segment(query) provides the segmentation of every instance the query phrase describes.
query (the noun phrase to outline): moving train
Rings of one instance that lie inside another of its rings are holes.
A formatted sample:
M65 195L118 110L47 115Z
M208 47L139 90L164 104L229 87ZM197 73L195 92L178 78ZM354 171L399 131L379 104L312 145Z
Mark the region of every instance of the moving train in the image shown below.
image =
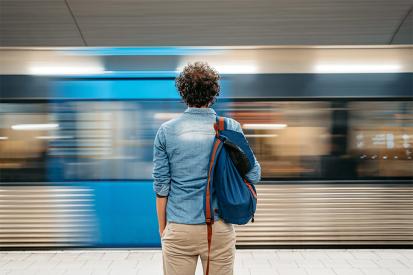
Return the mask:
M236 227L237 247L330 246L413 246L413 46L245 47L148 47L34 48L0 47L0 249L66 247L160 247L151 177L153 139L160 124L179 115L186 108L174 87L174 79L181 68L190 61L206 61L222 74L221 94L213 107L219 115L232 117L239 121L262 167L262 181L257 185L258 205L254 223Z

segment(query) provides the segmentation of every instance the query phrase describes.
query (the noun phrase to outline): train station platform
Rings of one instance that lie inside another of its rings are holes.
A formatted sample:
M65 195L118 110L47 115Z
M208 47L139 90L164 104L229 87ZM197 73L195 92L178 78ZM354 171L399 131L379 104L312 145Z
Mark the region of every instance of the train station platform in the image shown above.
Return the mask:
M413 250L405 249L275 249L251 250L237 249L234 275L360 275L402 275L413 274ZM14 251L6 251L0 252L0 275L62 275L132 275L162 275L162 259L161 250L106 250L96 249L93 250ZM202 275L201 265L198 261L196 275Z

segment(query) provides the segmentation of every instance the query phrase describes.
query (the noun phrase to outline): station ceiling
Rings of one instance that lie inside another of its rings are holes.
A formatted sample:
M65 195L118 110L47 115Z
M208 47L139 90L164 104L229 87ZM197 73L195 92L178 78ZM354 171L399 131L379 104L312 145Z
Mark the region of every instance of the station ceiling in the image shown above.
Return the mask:
M413 0L220 0L214 1L200 0L24 0L0 0L0 46L155 46L272 45L330 45L413 44Z

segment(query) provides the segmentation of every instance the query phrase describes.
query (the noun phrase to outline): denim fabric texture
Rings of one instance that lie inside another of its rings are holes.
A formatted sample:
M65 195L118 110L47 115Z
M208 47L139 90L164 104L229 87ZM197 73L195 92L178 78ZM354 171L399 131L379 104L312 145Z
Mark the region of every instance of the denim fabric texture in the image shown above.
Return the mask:
M154 180L153 187L155 193L161 196L168 196L168 199L166 211L167 221L171 222L189 224L200 224L205 223L205 217L203 209L203 205L205 190L208 178L208 170L210 154L212 149L215 133L213 126L216 118L216 113L214 109L210 108L204 108L188 107L183 113L177 117L162 124L158 130L154 141L153 162L153 171L152 176ZM249 181L253 183L259 183L261 176L261 167L254 155L255 164L253 168L248 172L246 176ZM233 119L227 118L227 129L243 132L240 123ZM212 192L212 204L213 208L217 208L216 196ZM220 219L215 212L214 220Z

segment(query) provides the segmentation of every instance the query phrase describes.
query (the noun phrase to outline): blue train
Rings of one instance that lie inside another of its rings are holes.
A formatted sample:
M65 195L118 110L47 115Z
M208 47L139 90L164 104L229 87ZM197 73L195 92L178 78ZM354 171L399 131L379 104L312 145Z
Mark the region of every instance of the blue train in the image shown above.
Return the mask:
M151 178L153 138L160 124L179 115L185 108L174 86L174 77L186 63L198 60L207 61L222 74L222 92L214 107L219 115L234 117L239 121L262 167L262 182L256 186L259 196L255 223L236 227L238 247L257 247L303 245L354 245L361 246L384 245L413 245L413 148L413 63L410 46L385 46L349 47L266 47L90 48L0 48L0 171L0 249L64 247L160 247Z

